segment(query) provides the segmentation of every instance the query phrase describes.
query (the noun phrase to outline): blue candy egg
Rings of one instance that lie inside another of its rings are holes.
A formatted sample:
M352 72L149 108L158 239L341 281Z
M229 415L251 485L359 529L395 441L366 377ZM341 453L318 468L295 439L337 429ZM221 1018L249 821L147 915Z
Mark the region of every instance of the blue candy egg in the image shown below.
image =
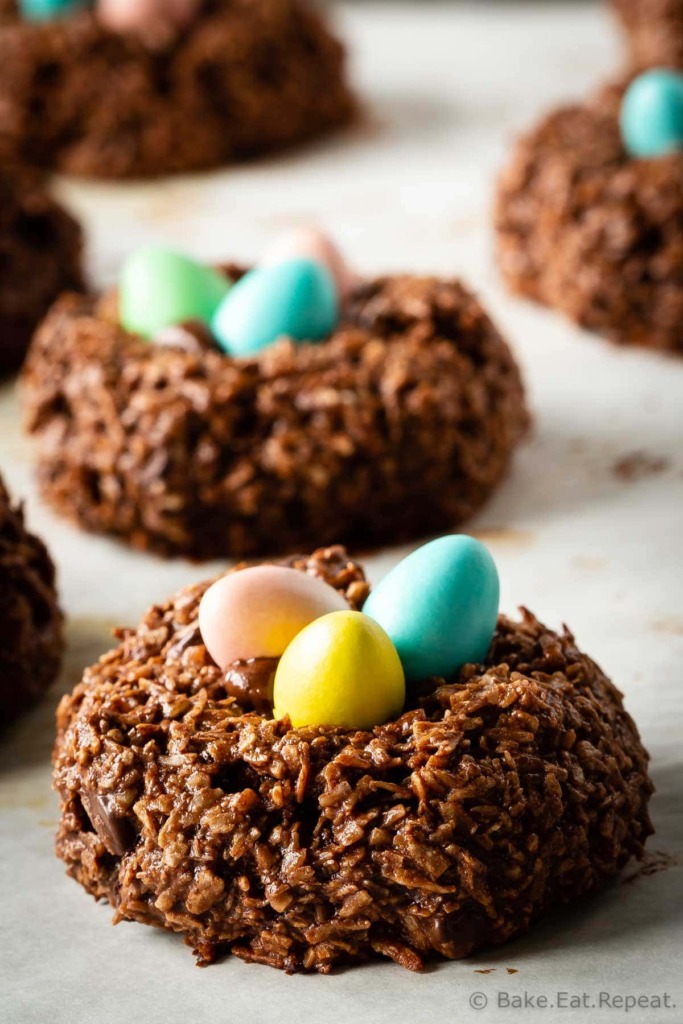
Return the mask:
M448 679L465 664L482 662L489 649L497 621L499 602L499 578L493 558L483 545L468 535L451 535L435 540L414 551L386 575L370 594L362 611L381 625L396 647L408 681L414 682L436 676Z
M213 333L222 347L230 354L240 357L254 355L284 335L296 341L316 342L329 335L337 324L339 301L336 287L329 269L309 259L294 259L276 265L257 268L251 271L235 284L216 312L212 325Z
M678 150L683 150L683 73L665 69L652 69L640 75L632 81L623 98L620 117L621 132L625 147L631 156L644 158L660 156Z
M79 10L90 6L88 0L19 0L20 13L26 20L35 21L47 21L67 16Z

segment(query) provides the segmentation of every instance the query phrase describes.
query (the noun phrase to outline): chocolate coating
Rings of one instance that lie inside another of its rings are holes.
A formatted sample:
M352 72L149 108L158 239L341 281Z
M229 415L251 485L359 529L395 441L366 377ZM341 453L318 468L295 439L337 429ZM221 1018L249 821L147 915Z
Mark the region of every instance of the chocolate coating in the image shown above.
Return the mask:
M659 66L683 69L683 2L679 0L612 0L612 6L619 17L626 32L632 62L639 68Z

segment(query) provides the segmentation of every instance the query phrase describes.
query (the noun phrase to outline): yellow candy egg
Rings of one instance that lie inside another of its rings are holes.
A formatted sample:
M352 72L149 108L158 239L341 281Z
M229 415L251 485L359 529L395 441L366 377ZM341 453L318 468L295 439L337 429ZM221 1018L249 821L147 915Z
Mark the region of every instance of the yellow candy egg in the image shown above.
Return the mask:
M360 611L335 611L317 619L304 628L288 645L278 665L274 683L274 718L289 716L294 727L324 725L361 729L370 729L400 715L405 701L405 683L403 670L397 651L382 627Z

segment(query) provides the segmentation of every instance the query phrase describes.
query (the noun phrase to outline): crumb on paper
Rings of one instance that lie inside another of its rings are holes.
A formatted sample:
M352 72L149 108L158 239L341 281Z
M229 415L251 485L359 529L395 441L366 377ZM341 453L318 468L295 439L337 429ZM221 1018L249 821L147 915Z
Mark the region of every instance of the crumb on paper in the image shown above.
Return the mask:
M650 630L656 633L675 636L683 636L683 618L672 616L665 616L660 618L652 620L649 624Z
M483 542L494 544L498 543L513 546L527 546L534 542L535 536L533 532L529 530L519 529L513 527L497 526L483 527L469 531L475 538Z
M637 480L666 471L669 467L669 462L667 458L643 451L634 451L623 456L613 464L613 472L616 477L624 481L629 482Z
M622 878L622 884L629 884L637 880L642 877L649 877L671 868L677 866L679 862L675 856L664 851L655 851L651 852L646 852L640 864Z
M585 555L587 556L577 555L572 560L572 565L576 568L580 570L596 571L605 567L608 563L607 559L603 557Z

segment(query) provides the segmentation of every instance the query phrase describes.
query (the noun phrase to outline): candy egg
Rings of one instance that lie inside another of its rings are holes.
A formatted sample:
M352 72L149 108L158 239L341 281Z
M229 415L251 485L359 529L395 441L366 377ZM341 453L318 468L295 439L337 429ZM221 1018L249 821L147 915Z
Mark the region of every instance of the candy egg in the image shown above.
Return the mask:
M436 676L448 679L465 664L484 660L490 646L497 620L499 597L499 578L493 558L484 546L471 537L460 535L443 537L419 548L395 566L373 590L362 610L382 626L397 648L408 682L414 682Z
M221 304L213 320L213 332L223 348L236 357L253 355L285 335L296 341L318 341L331 333L337 321L338 313L338 295L332 276L326 267L307 259L295 259L273 266L253 269L237 282Z
M60 18L70 15L79 10L89 6L87 0L19 0L19 6L21 14L26 20L37 21L46 21Z
M110 31L122 33L135 33L152 31L160 25L166 25L178 28L189 24L196 15L201 5L201 0L97 0L97 13L99 21Z
M310 227L301 227L279 237L266 252L261 262L264 266L276 265L297 258L309 259L326 267L333 277L340 298L344 300L358 279L350 270L337 246L320 230Z
M677 150L683 150L683 73L666 69L652 69L640 75L632 81L623 98L620 117L620 125L624 144L631 156L644 158L660 156Z
M325 725L367 730L401 714L405 698L405 684L403 670L395 648L382 628L363 613L348 610L335 612L313 621L295 637L285 651L277 668L274 684L274 717L281 718L288 715L295 727Z
M188 257L159 245L151 245L139 249L128 258L122 270L119 288L119 307L121 324L129 331L150 337L165 327L191 320L210 321L219 305L230 290L231 282L219 272Z
M321 579L288 567L263 565L240 570L222 577L205 592L199 606L199 626L204 644L215 662L224 670L235 661L267 657L278 658L298 632L314 620L330 612L347 609L348 605L340 593Z

